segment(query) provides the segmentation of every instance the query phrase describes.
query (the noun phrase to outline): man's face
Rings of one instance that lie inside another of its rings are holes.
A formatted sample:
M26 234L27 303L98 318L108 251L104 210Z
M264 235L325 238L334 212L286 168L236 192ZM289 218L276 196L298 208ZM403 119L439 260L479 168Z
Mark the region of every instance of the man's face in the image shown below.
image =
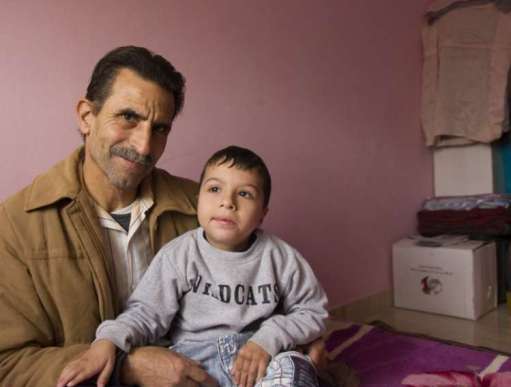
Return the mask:
M198 205L198 221L205 231L209 243L215 247L226 251L241 251L247 248L250 236L261 223L268 210L263 205L263 195L261 179L255 171L239 169L226 163L213 165L206 169L200 189Z
M146 80L134 72L128 69L121 69L118 74L112 86L110 94L99 112L94 112L92 102L85 100L81 101L78 108L81 119L80 130L85 137L86 171L99 185L103 181L122 191L131 191L136 190L140 182L152 169L161 156L165 148L175 109L173 96L154 82Z

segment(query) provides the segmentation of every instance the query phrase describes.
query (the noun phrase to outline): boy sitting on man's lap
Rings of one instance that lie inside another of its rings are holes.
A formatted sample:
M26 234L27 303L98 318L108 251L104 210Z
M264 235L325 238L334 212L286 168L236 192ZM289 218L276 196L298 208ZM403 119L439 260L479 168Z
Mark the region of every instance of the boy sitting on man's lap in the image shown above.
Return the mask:
M67 365L60 376L58 386L73 386L83 380L99 373L98 385L105 385L111 373L117 347L128 353L132 347L157 342L170 331L172 350L198 362L223 386L239 385L244 387L261 386L318 386L314 368L306 356L291 350L298 345L309 343L324 333L324 321L327 317L326 296L309 266L299 253L283 241L258 229L268 211L268 205L271 189L271 177L262 159L250 150L232 146L216 152L208 161L201 175L198 209L199 228L174 239L160 250L128 301L126 310L115 319L103 322L97 329L95 341L84 355Z

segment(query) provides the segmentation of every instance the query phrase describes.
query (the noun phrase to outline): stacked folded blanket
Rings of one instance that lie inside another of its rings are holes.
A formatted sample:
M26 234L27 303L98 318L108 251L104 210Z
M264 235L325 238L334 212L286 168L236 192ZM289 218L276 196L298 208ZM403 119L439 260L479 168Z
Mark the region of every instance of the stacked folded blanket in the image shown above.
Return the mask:
M511 195L499 194L487 194L483 195L437 197L426 200L422 208L418 213L418 230L421 235L428 236L433 236L443 234L463 234L492 237L499 236L507 236L511 235Z

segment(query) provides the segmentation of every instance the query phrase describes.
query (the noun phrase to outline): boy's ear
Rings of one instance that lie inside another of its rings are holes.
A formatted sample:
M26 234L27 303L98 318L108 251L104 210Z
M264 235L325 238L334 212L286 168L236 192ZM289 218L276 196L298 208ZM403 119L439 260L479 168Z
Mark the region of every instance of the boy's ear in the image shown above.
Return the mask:
M81 98L77 104L76 110L78 122L81 134L85 136L89 134L91 130L95 116L94 114L93 103L85 98Z
M269 210L269 207L267 207L263 210L263 214L260 220L260 224L262 224L263 221Z

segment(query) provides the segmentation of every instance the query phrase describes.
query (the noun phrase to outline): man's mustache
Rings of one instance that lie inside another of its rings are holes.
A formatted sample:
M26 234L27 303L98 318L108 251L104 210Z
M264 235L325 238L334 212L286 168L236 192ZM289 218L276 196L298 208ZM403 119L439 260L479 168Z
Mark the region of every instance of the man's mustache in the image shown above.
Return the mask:
M119 145L114 145L110 151L111 155L115 155L123 158L130 161L146 166L153 166L153 157L150 155L141 155L136 151L134 149L130 148L123 147Z

